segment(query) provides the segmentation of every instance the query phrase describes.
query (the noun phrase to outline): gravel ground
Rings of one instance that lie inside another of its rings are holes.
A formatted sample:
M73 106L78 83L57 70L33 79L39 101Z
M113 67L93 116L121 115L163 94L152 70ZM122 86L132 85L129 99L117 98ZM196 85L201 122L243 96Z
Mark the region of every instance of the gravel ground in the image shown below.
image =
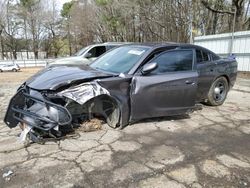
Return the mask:
M20 132L19 128L11 129L7 128L1 120L0 125L0 187L131 187L158 187L176 187L250 187L250 80L240 78L229 94L225 104L219 107L210 107L204 106L203 110L195 112L189 116L150 119L142 121L127 127L122 130L114 130L104 126L102 130L91 132L85 132L77 131L73 137L56 142L47 142L43 145L35 144L25 147L17 140L17 136ZM15 92L18 86L24 79L39 69L30 69L17 73L2 73L0 80L0 119L2 120L10 98ZM4 179L2 175L10 170L14 173Z

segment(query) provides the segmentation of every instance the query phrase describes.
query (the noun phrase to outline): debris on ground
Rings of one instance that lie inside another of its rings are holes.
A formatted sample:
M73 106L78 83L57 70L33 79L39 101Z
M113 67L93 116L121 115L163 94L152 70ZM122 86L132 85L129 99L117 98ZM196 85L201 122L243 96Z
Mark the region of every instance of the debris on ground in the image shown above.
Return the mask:
M102 128L102 124L105 123L101 120L96 118L94 118L83 122L77 130L85 132L90 132L98 130L101 130Z
M9 171L3 174L2 177L7 181L9 181L12 174L13 174L15 173L11 170L9 170Z
M22 131L19 137L19 141L23 143L27 140L27 136L31 129L31 127L27 125L23 124L20 125L20 126L22 130Z

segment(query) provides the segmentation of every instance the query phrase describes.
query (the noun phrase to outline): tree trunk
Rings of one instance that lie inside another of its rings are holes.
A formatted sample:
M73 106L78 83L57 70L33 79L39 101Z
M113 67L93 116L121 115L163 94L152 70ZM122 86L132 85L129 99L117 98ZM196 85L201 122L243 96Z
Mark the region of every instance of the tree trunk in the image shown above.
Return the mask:
M17 58L17 54L15 50L13 50L13 53L12 51L14 59L16 60Z
M218 13L214 13L213 21L212 28L212 33L210 34L216 34L217 25L218 21Z
M36 49L34 52L35 56L35 59L38 59L38 51Z
M236 8L235 17L235 29L233 30L237 31L241 31L243 28L243 23L244 9L245 3L244 5L244 0L233 0L233 6L235 6L231 8L235 10Z
M1 34L1 30L0 32L0 36L1 50L1 55L3 60L5 55L4 52L4 47L3 38Z
M26 53L26 58L29 59L29 53L28 44L27 31L27 23L25 18L24 21L24 25L25 39Z
M72 55L72 50L71 41L70 30L70 26L68 21L67 26L67 31L68 29L67 35L69 48L70 56Z
M235 31L242 31L243 27L243 22L242 24L243 20L242 21L243 13L243 7L241 7L239 8L236 9L236 13L235 17L236 15L235 20Z

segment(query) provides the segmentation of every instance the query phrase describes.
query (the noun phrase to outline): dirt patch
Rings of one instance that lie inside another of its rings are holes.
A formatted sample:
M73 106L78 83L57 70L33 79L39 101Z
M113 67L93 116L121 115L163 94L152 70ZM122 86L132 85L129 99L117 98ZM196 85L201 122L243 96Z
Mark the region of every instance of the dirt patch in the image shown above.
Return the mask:
M44 67L33 67L31 68L21 68L21 70L17 72L1 72L0 75L0 84L18 84L24 82L25 80L33 75L43 68Z
M77 130L79 131L86 132L90 132L98 130L101 130L102 129L102 125L105 123L101 120L96 118L92 118L94 119L91 119L87 121L83 122Z
M250 72L238 72L237 75L237 77L241 78L250 79Z

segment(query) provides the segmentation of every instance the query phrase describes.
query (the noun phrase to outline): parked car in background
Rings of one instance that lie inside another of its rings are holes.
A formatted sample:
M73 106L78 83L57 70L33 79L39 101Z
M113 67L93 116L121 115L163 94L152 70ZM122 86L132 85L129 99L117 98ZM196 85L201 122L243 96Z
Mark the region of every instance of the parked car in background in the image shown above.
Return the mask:
M23 128L26 127L32 138L39 139L45 136L60 136L64 130L73 125L78 124L82 124L85 120L96 116L102 116L110 126L114 128L118 127L122 128L127 125L136 121L146 118L177 115L190 113L195 110L200 109L201 105L200 102L205 102L210 105L215 106L222 105L226 98L228 92L233 86L236 80L237 70L237 62L233 59L222 59L214 53L204 48L194 45L189 44L167 43L165 44L134 44L121 46L112 50L105 54L89 65L73 66L54 66L44 69L32 77L22 84L15 95L11 100L4 121L11 128L15 127L21 123Z
M72 56L63 58L59 58L50 62L47 63L47 65L59 65L72 64L70 65L77 64L89 64L98 57L108 51L113 48L127 43L109 42L104 43L91 45L90 45L82 49Z
M11 71L16 72L20 70L20 68L18 64L14 63L7 63L9 64L5 63L1 64L0 62L0 72L7 71Z

